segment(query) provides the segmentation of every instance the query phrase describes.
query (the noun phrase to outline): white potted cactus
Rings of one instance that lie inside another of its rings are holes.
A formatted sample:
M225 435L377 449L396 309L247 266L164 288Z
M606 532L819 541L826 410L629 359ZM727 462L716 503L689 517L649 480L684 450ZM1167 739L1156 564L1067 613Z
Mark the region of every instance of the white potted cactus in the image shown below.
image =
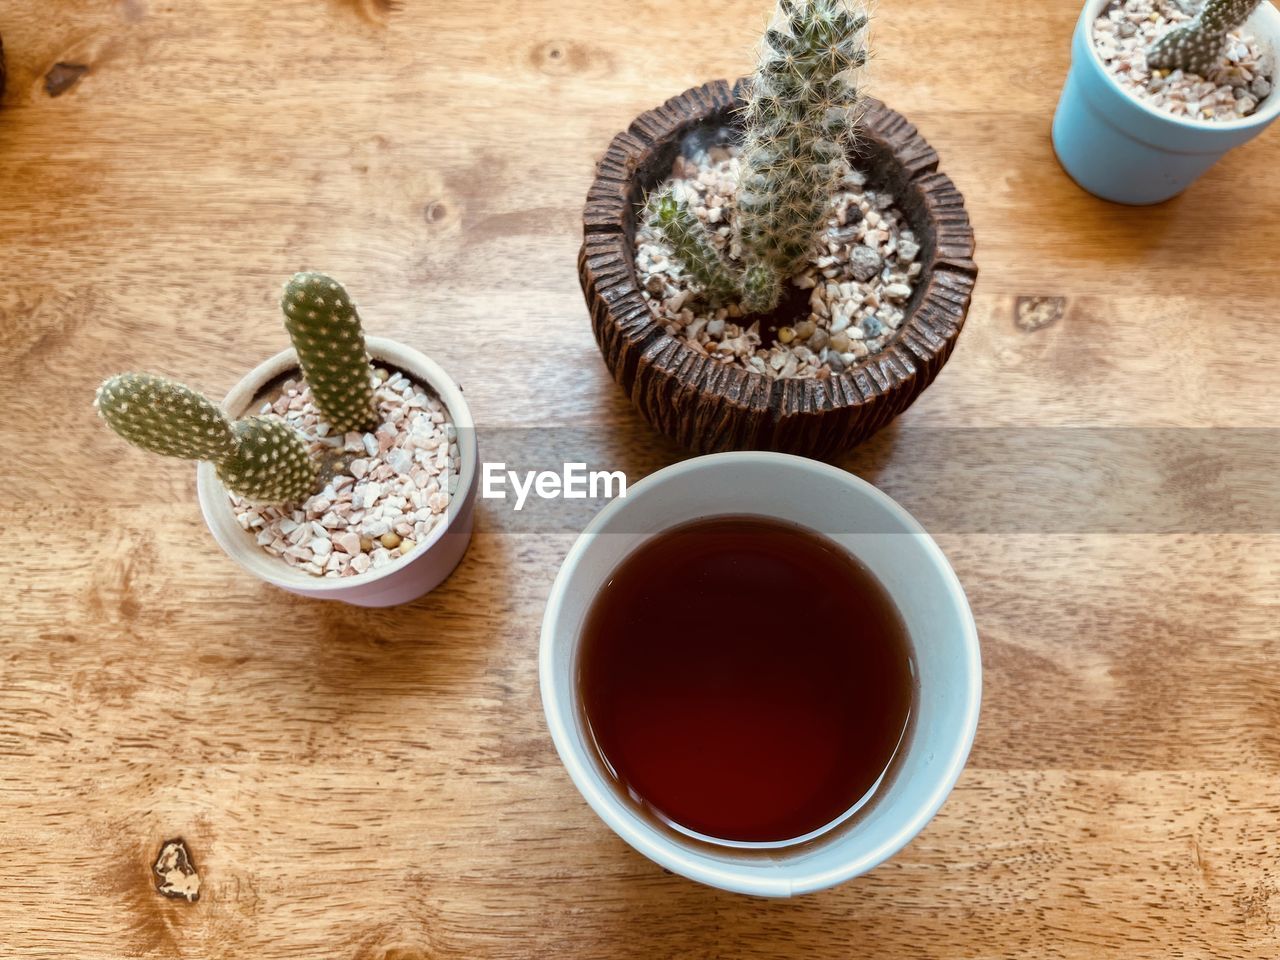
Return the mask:
M383 606L410 601L442 583L460 560L469 541L478 470L474 425L460 388L429 358L394 341L364 336L357 310L340 284L323 274L299 273L286 286L281 304L293 346L258 366L230 392L221 407L184 385L145 373L110 377L99 389L94 404L109 426L130 443L152 452L200 461L197 475L200 504L212 534L231 557L260 578L295 593L367 606Z
M1253 139L1280 116L1280 95L1273 92L1280 41L1280 12L1266 0L1087 0L1074 34L1071 66L1053 122L1053 144L1063 167L1080 186L1103 199L1132 204L1158 203L1182 192L1232 148Z

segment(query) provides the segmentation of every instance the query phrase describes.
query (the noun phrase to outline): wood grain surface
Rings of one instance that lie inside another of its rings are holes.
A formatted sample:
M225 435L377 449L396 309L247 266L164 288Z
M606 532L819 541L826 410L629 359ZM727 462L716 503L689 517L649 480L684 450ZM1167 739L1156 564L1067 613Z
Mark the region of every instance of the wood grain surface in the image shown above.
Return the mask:
M732 897L671 876L630 850L591 813L561 769L544 727L535 681L541 605L575 528L570 522L515 523L509 502L480 501L474 545L453 578L433 596L397 610L365 611L296 599L251 580L219 552L198 516L192 468L130 450L96 422L89 401L101 377L131 367L176 375L218 396L285 341L274 303L282 279L306 266L345 280L372 330L427 351L464 384L485 444L539 449L558 436L576 457L640 476L682 455L640 422L600 361L574 271L585 191L609 138L640 112L701 81L745 73L766 2L322 0L0 0L9 83L0 112L0 480L7 512L0 528L0 956L26 958L722 958L1274 958L1280 954L1280 528L1265 499L1276 479L1280 190L1275 131L1236 151L1181 199L1151 210L1120 209L1083 195L1056 166L1047 136L1079 4L880 0L872 92L916 123L966 197L983 271L965 330L948 365L915 407L845 462L927 518L969 592L984 645L985 709L969 766L942 812L900 857L842 888L787 903ZM1088 427L1112 436L1252 437L1228 464L1198 449L1158 453L1142 477L1152 496L1124 498L1136 480L1107 457L1042 464L1036 443ZM200 879L198 900L162 895L152 867L166 842L180 838ZM967 523L970 499L1018 499L1030 522ZM941 506L935 477L949 469L965 479ZM969 437L955 457L937 439Z

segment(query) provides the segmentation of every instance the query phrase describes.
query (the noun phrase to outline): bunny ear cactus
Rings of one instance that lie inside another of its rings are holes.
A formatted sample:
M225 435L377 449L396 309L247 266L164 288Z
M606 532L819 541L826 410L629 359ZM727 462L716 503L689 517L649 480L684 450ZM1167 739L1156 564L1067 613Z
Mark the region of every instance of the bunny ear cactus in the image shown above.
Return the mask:
M297 353L304 378L312 390L313 400L334 432L369 431L377 425L372 371L358 314L346 291L337 281L321 273L298 273L286 284L281 302L286 327Z
M232 491L256 500L271 502L284 502L304 499L316 486L317 466L309 454L306 442L298 432L282 421L260 417L250 417L234 422L233 428L237 442L235 453L217 464L220 479Z
M114 431L130 443L148 451L167 456L220 462L235 453L237 444L231 424L216 404L201 394L179 383L145 373L120 374L104 382L98 389L95 404L100 414Z
M107 424L125 440L145 450L169 456L210 461L216 465L222 482L234 492L251 499L277 502L302 499L311 492L318 471L300 434L281 422L254 417L232 423L212 401L182 384L148 374L132 373L115 376L101 384L94 403Z
M1179 69L1205 77L1211 75L1222 59L1229 32L1243 24L1258 4L1260 0L1206 0L1198 15L1190 22L1173 28L1156 41L1147 52L1148 63L1154 68L1167 69Z

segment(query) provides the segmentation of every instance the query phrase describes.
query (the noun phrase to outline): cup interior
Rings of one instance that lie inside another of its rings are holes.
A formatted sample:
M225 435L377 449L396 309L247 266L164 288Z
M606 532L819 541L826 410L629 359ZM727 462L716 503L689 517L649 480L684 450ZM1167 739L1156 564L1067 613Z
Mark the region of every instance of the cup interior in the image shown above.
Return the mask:
M803 458L771 453L726 453L688 460L647 477L605 508L585 530L568 555L553 586L543 624L540 667L542 695L552 736L572 779L596 812L635 849L676 873L729 891L783 897L825 888L869 870L904 846L938 810L964 765L975 732L980 698L980 663L976 630L963 590L938 546L900 506L865 481L831 466ZM878 578L897 605L910 637L917 674L918 689L912 728L897 763L873 802L839 827L807 843L763 851L736 849L683 836L658 823L623 794L598 757L583 717L577 686L577 653L583 625L597 593L621 561L646 539L670 527L696 519L737 513L771 517L807 527L844 546Z

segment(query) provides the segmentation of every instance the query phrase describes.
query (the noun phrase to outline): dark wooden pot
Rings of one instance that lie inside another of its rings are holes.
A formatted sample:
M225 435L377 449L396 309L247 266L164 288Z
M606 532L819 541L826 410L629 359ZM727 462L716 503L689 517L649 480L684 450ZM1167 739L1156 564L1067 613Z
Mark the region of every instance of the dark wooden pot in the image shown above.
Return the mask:
M694 88L637 117L626 131L616 136L601 161L587 197L579 273L598 345L613 375L648 423L684 446L701 453L735 449L769 449L829 459L864 440L907 408L932 380L950 355L964 322L976 276L973 234L961 195L948 177L938 171L938 156L906 119L874 99L869 101L861 136L852 158L869 176L869 186L890 189L920 242L923 268L903 323L883 350L829 378L776 380L704 357L664 330L639 291L634 264L637 205L649 189L668 176L683 137L696 127L731 127L747 81L731 86L723 79Z

